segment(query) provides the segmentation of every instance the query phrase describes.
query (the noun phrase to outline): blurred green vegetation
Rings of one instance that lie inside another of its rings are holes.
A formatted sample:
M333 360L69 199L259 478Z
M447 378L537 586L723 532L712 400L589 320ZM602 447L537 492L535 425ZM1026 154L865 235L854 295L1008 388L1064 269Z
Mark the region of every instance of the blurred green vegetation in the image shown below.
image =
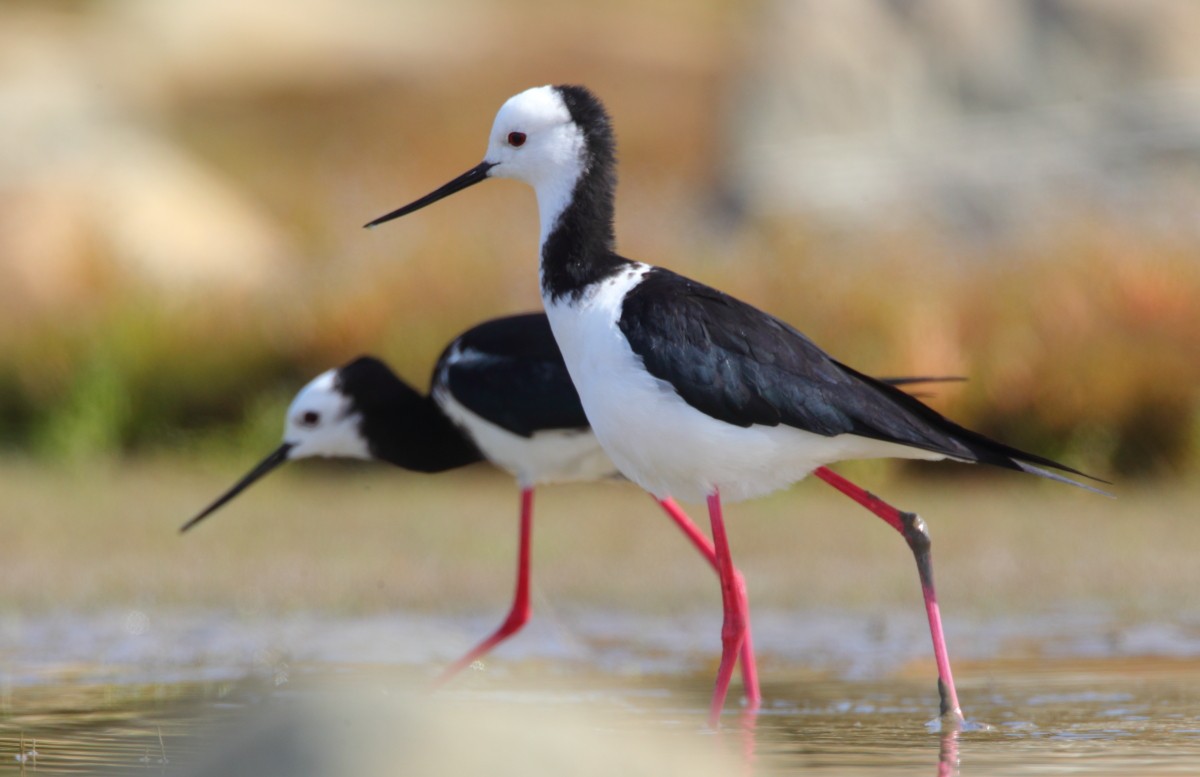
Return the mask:
M1099 474L1136 475L1180 472L1195 463L1200 425L1200 272L1190 250L1111 234L1101 224L1081 228L1053 248L974 259L969 269L922 256L921 240L892 240L873 248L868 266L839 249L760 224L715 248L683 245L686 254L656 259L754 302L806 331L841 360L878 374L956 374L970 378L963 386L939 388L931 402L968 426ZM412 382L423 387L436 355L454 334L488 316L534 307L531 257L496 258L504 249L448 235L434 255L457 257L454 261L418 258L376 269L362 266L331 287L319 271L287 294L252 299L180 301L118 282L93 292L88 309L66 310L8 329L0 348L0 437L5 447L55 460L169 449L247 455L275 443L290 396L312 376L365 350L386 356ZM479 283L457 285L469 275Z
M428 191L478 161L493 112L504 98L528 84L586 82L604 97L615 119L622 161L617 224L620 250L724 289L796 325L840 360L870 373L962 375L966 384L938 387L928 402L968 426L1102 476L1171 475L1195 467L1200 447L1200 261L1195 232L1148 231L1064 204L1051 229L983 245L956 244L914 215L877 230L840 230L814 220L733 214L719 208L721 168L738 133L731 119L741 59L751 46L742 5L716 0L684 15L663 4L627 4L611 9L488 6L485 22L518 14L502 31L476 29L478 51L445 41L385 78L370 68L326 80L286 62L273 81L244 79L165 56L162 72L148 63L111 59L158 81L141 91L113 76L109 95L104 60L80 75L89 99L113 98L92 116L100 126L114 116L165 145L243 198L237 202L282 234L282 259L249 282L214 271L202 280L184 260L168 255L151 272L103 230L113 213L72 195L75 178L96 177L91 168L46 165L47 176L3 194L14 246L39 248L9 260L19 281L0 286L0 450L65 461L166 451L250 459L276 443L287 401L310 377L367 351L385 358L409 381L424 387L437 354L451 337L486 318L538 308L533 195L513 182L494 182L371 233L359 228L365 221ZM176 224L184 242L201 243L223 225L206 223L148 169L140 180L164 209L146 222L161 232ZM100 6L66 4L81 11L37 28L74 57L73 30ZM70 162L112 147L86 144L88 127L72 125ZM213 265L251 264L255 257L214 257Z

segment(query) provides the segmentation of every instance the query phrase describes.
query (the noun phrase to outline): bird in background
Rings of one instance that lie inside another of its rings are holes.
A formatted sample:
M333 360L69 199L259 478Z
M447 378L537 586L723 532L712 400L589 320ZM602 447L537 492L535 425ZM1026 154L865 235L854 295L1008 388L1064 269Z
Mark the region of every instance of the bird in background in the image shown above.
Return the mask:
M414 472L439 473L485 460L515 476L521 489L517 581L510 612L497 630L440 674L434 685L443 684L522 628L531 616L530 590L533 490L538 484L618 478L618 474L592 434L544 313L534 313L489 320L470 329L447 344L434 369L428 396L419 393L379 360L365 355L316 377L300 391L288 409L283 443L214 502L180 528L184 533L239 495L254 482L287 461L310 457L343 457L384 461ZM712 543L673 500L658 500L664 511L712 566L716 562ZM748 639L741 648L741 666L748 707L758 706L761 698L752 643ZM898 385L950 381L956 378L910 377L886 379ZM745 586L738 573L739 594L745 598Z
M1098 490L1049 470L1089 477L1064 464L1008 446L954 423L906 393L839 362L790 325L727 294L663 268L627 259L616 252L613 222L616 179L615 140L609 115L600 100L583 86L549 85L529 89L507 100L496 115L482 162L429 194L368 223L368 228L410 213L489 178L512 178L534 188L540 219L539 274L541 295L552 329L595 435L621 473L660 499L706 500L723 600L722 653L709 712L710 725L717 726L737 657L748 634L747 613L731 557L722 504L766 494L814 474L874 513L903 535L916 561L937 664L941 720L962 726L963 718L950 666L933 579L929 535L920 516L895 508L827 468L842 460L888 457L982 463Z
M439 473L485 460L516 477L520 490L520 505L517 584L509 613L496 631L447 668L435 680L438 687L520 630L530 618L530 556L534 488L543 484L616 478L618 473L592 433L544 314L535 313L489 320L461 334L447 345L434 367L429 395L419 393L379 360L365 355L315 378L298 393L287 411L283 443L219 498L180 528L184 533L240 494L247 487L287 461L311 457L341 457L384 461L414 472ZM655 500L714 569L717 560L711 542L672 498ZM756 707L761 699L751 639L741 646L741 667L748 703ZM736 571L738 595L745 599L745 584ZM927 382L916 377L902 382Z

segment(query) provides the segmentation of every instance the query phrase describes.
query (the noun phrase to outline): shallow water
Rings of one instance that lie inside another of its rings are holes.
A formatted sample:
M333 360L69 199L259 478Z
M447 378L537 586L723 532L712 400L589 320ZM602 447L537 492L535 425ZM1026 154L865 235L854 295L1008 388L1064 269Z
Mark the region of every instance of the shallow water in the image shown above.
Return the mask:
M797 710L759 717L755 732L761 761L782 772L801 766L809 773L843 773L854 770L880 774L929 772L956 773L938 766L940 758L960 768L962 774L1122 774L1195 773L1200 767L1200 664L1176 665L1165 671L1160 663L1101 662L1081 665L1063 663L1045 667L1011 665L990 670L988 687L966 690L968 722L979 725L977 731L917 733L912 725L927 709L928 699L915 688L896 683L802 686L783 689L783 696L806 699Z
M599 754L587 757L590 765L621 754L631 736L646 738L654 748L711 754L714 773L727 773L731 762L744 774L1200 774L1200 655L1195 624L1114 623L1094 614L975 622L952 636L959 690L971 726L962 731L939 731L928 722L937 706L932 669L920 628L825 614L763 614L758 629L765 706L757 716L747 717L732 705L716 735L703 726L715 655L704 651L711 619L580 613L532 626L485 665L458 679L433 701L418 691L442 662L488 625L487 620L400 616L354 618L299 616L271 621L209 613L114 613L4 622L0 698L0 771L48 774L233 774L203 766L230 743L230 731L243 732L282 710L310 709L327 715L329 694L336 694L338 710L366 707L335 719L369 721L348 726L317 720L318 732L369 731L383 718L369 706L384 697L398 701L401 711L381 744L436 719L451 731L450 745L437 753L436 736L413 735L447 765L484 748L491 721L575 721ZM508 735L490 758L510 757L523 774L539 773L517 736ZM293 775L287 742L312 740L307 734L281 741L268 735L268 762ZM545 749L544 723L528 724L533 752ZM353 740L326 749L360 753L377 747ZM415 752L407 747L385 757L389 765L403 764ZM267 775L260 763L240 753L235 761ZM657 755L637 755L637 763L651 764ZM562 773L548 762L541 773ZM616 764L607 773L631 773Z

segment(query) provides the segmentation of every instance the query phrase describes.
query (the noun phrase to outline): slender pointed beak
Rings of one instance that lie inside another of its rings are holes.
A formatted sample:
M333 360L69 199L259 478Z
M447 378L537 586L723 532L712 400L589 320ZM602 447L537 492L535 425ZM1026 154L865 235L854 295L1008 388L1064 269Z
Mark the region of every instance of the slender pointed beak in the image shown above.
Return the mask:
M290 450L295 446L291 443L285 442L264 459L232 487L203 511L183 525L179 530L182 534L230 501L256 481L287 461Z
M386 222L409 214L448 196L478 183L488 178L488 173L497 164L484 161L427 195L413 202L365 224L364 228L371 228Z

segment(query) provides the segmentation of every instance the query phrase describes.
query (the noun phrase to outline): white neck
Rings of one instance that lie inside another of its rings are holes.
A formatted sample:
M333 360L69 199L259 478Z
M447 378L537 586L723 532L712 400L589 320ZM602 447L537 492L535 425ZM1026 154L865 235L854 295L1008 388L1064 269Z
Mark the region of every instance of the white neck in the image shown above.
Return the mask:
M557 137L548 144L547 156L527 180L534 187L538 202L541 232L539 242L539 251L556 226L562 213L571 202L576 185L585 171L584 136L572 123L556 129Z
M574 191L575 179L569 181L565 180L565 175L554 179L543 182L535 187L538 205L540 222L539 255L547 239L557 225L560 217L570 202Z

